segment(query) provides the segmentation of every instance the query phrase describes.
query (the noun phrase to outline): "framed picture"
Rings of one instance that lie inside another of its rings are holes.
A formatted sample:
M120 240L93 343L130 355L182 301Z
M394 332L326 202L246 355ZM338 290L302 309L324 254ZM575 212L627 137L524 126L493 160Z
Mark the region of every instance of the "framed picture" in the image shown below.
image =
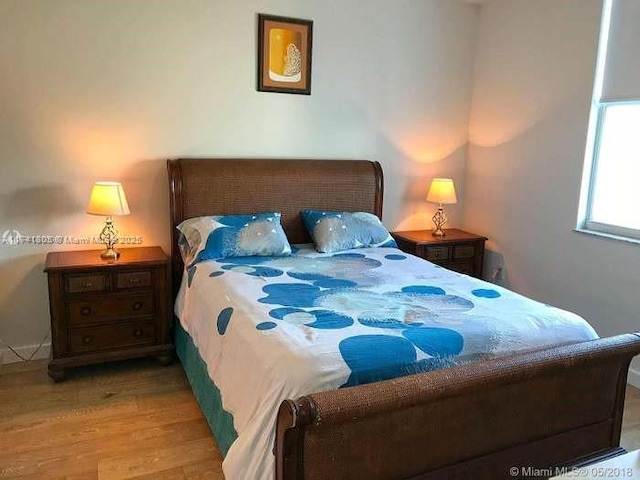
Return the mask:
M313 22L308 20L260 14L258 14L258 46L257 91L311 95L312 37Z

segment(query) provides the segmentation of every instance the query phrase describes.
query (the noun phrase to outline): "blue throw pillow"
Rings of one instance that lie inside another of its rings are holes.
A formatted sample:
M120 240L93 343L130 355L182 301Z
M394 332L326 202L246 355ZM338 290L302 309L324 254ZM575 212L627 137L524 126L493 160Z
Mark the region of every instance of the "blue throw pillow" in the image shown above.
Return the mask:
M205 260L232 257L255 256L286 256L291 254L291 248L280 222L281 213L261 213L263 214L243 215L209 216L191 218L184 221L177 226L182 235L179 241L179 245L185 266L189 266Z
M355 248L376 247L397 247L395 240L376 216L370 213L362 212L341 212L305 210L301 212L304 224L315 244L317 252L332 253Z

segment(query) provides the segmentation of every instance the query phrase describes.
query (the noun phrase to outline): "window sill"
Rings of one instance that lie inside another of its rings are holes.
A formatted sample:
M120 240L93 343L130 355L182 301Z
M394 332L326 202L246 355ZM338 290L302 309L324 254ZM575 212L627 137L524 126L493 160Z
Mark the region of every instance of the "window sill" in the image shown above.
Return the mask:
M572 230L578 233L590 235L606 239L611 240L627 243L640 245L640 240L638 239L623 236L591 230L583 228L576 228Z

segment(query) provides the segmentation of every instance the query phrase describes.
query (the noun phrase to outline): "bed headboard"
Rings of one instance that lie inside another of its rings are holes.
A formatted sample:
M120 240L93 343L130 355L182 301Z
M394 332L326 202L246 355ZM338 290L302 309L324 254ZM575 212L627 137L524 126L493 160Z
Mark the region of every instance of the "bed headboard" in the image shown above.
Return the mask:
M169 182L172 271L173 290L175 294L179 288L183 267L178 247L178 233L175 227L185 219L197 216L223 214L247 214L263 212L282 212L282 226L291 244L311 242L299 212L304 209L355 211L366 211L382 217L383 175L379 162L357 160L200 159L167 160Z

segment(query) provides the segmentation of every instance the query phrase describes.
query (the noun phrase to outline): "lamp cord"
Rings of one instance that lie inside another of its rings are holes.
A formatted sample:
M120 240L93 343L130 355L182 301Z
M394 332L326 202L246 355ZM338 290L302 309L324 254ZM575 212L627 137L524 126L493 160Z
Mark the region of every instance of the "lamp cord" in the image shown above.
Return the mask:
M1 338L0 339L0 344L4 345L15 355L24 363L29 363L41 349L45 343L49 338L50 333L48 331L37 347L31 354L27 359L23 356Z

